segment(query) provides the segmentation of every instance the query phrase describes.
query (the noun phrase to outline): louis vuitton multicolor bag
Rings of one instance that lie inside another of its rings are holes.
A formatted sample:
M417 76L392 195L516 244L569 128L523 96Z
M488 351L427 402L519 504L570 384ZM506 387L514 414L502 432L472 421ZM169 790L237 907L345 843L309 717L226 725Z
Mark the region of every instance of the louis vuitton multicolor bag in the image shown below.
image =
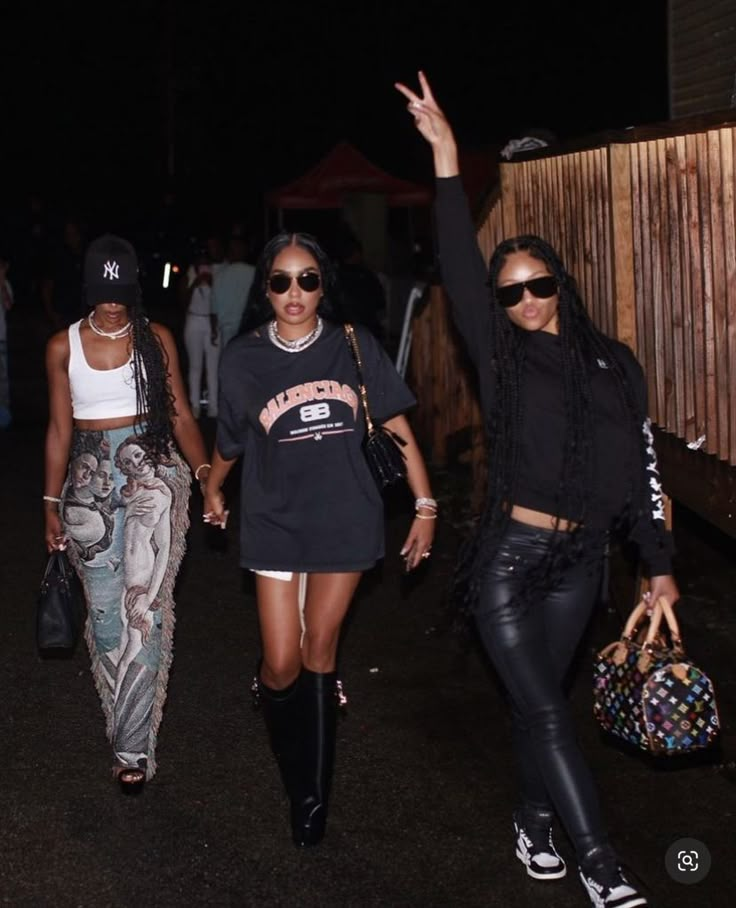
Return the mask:
M671 606L662 598L652 607L642 600L629 616L620 640L611 643L599 652L594 662L594 715L601 727L610 734L655 756L681 754L710 747L719 735L718 711L712 681L695 665L686 659L678 625ZM660 630L663 615L669 630L670 645L666 644ZM649 626L641 642L637 642L637 630L648 620Z

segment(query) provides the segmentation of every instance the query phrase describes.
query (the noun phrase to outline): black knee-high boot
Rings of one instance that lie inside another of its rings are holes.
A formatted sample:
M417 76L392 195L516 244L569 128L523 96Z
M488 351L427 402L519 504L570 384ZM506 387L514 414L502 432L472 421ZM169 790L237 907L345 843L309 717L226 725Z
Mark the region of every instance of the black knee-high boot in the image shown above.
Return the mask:
M297 799L292 801L292 829L294 842L299 846L315 846L324 836L326 825L329 793L333 774L336 731L337 701L335 672L317 673L303 669L299 679L298 698L301 716L300 771L300 790Z
M302 730L300 717L301 707L299 700L299 678L286 688L277 690L268 687L258 678L257 700L262 709L272 751L276 760L287 795L293 805L301 793L300 777L301 757L300 751Z

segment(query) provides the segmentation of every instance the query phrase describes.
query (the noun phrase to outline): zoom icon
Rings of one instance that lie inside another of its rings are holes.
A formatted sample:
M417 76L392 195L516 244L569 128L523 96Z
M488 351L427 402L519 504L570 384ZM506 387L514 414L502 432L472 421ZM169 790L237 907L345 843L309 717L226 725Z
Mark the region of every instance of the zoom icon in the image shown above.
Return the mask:
M677 882L688 885L700 882L707 876L711 868L711 855L706 845L697 839L689 838L684 838L676 841L668 848L665 858L665 866L671 878Z

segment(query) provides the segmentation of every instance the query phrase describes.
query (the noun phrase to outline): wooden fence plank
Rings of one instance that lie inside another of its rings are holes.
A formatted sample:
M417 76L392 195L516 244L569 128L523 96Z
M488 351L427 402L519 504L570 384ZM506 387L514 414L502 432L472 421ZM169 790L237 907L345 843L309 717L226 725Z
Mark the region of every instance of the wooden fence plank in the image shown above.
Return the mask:
M677 169L675 176L678 201L679 223L679 249L678 258L680 278L683 388L682 413L682 438L689 442L697 440L694 371L692 267L692 248L690 242L690 205L689 184L692 182L688 144L684 136L677 136L674 140L676 149Z
M648 156L647 143L637 146L637 173L638 181L637 192L639 203L639 216L636 239L639 255L638 268L635 274L637 321L638 356L647 373L650 413L657 422L657 399L654 390L655 372L653 367L652 340L654 332L652 306L653 287L651 259L652 253Z
M515 207L515 189L514 185L516 169L513 165L502 163L499 166L499 173L501 185L501 194L502 218L505 232L507 236L513 236L518 234L518 228Z
M688 154L688 196L689 226L688 245L692 251L690 263L690 277L693 361L694 365L693 376L699 377L694 382L695 426L694 437L695 441L706 435L707 429L706 387L703 378L705 367L705 319L703 239L701 196L702 192L701 169L698 164L699 160L701 143L699 135L692 134L685 137Z
M667 199L669 215L669 246L667 253L669 267L671 316L670 321L672 336L672 360L669 373L672 390L671 410L672 416L668 423L679 436L684 436L686 425L684 352L683 331L683 298L681 260L681 201L679 191L679 172L680 162L678 148L675 138L665 139L665 166Z
M722 229L723 305L723 321L721 338L716 353L719 405L719 456L723 459L732 459L736 451L736 444L732 397L736 390L733 385L736 330L734 319L736 312L736 231L734 205L734 161L733 132L729 129L723 129L719 131L721 181L722 187Z
M660 183L659 172L658 140L647 143L648 188L649 194L649 228L650 234L651 268L649 279L651 291L648 307L651 313L649 333L647 372L653 385L656 415L655 419L658 424L666 425L666 383L664 329L665 325L664 308L663 264L662 259L663 232L666 228L666 222L660 205L659 190Z
M668 183L667 138L655 141L657 175L655 180L656 194L656 202L659 212L660 231L659 258L659 266L661 274L661 292L657 308L660 321L657 327L657 348L660 354L661 372L659 380L662 386L662 398L664 417L663 424L675 426L676 418L674 344L672 273L672 235L673 219L669 198Z
M717 132L711 132L706 135L706 155L704 161L707 165L709 222L708 239L704 244L706 272L706 377L708 400L708 449L720 457L721 441L719 418L718 383L716 372L718 341L722 333L723 303L721 294L718 290L723 275L722 260L722 238L721 223L723 211L722 198L722 185L720 175L720 151Z
M637 346L637 330L635 314L635 280L633 229L633 209L631 185L631 146L612 145L609 152L609 178L611 194L610 214L612 243L610 259L612 263L611 278L614 312L614 334L636 352Z

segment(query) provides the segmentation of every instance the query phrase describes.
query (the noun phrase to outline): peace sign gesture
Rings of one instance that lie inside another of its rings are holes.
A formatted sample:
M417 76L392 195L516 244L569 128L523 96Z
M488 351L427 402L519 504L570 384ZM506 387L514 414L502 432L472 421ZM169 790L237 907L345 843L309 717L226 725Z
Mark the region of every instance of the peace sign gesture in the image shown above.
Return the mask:
M417 129L431 146L433 151L436 176L448 177L457 175L459 171L456 144L450 124L435 99L428 81L423 72L419 71L418 76L421 92L421 97L402 83L395 83L395 88L409 100L408 109L413 117Z

